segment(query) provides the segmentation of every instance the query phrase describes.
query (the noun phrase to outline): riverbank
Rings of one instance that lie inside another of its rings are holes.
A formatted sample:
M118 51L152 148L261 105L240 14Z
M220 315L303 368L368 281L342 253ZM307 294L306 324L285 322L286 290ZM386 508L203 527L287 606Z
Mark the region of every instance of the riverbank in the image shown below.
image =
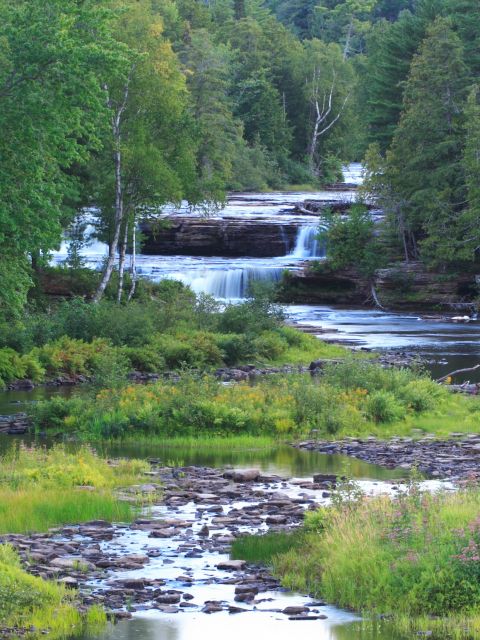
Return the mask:
M307 514L304 529L292 541L289 550L270 557L275 573L286 587L307 591L348 608L362 611L370 616L390 619L393 628L405 633L442 638L472 639L478 637L480 620L480 592L478 587L479 553L478 515L480 496L478 485L461 489L452 494L424 492L418 483L413 483L405 494L400 494L393 500L382 497L367 500L351 483L345 492L339 494L331 509ZM262 555L262 542L260 538L258 555Z
M277 288L277 300L282 303L307 304L330 304L381 308L393 311L412 311L418 313L430 313L443 314L446 319L450 316L469 314L476 312L478 304L478 288L475 272L441 273L429 270L420 262L395 262L384 268L376 270L373 276L366 277L355 266L333 269L327 260L308 263L302 271L286 272Z
M434 435L422 436L421 432L417 431L416 438L408 437L396 437L389 440L381 440L371 436L366 439L351 438L340 441L322 441L314 440L306 441L293 445L301 449L328 454L344 455L389 468L395 468L402 469L408 472L415 469L428 477L449 478L460 480L476 479L480 478L480 435L476 433L467 433L452 432L449 439L436 439Z
M77 590L81 608L99 603L119 619L150 610L166 615L239 614L261 618L281 617L286 621L309 619L320 623L338 615L338 610L324 602L314 602L307 596L286 593L268 570L249 565L243 560L231 561L229 557L230 544L241 534L293 529L302 523L305 510L327 504L335 475L329 474L295 480L252 468L164 467L152 458L148 475L152 499L145 512L130 525L97 520L80 525L60 527L43 535L6 535L1 540L16 547L29 573L39 578L59 581ZM372 481L364 483L370 491L393 490L393 486ZM163 486L162 500L156 497L155 487Z

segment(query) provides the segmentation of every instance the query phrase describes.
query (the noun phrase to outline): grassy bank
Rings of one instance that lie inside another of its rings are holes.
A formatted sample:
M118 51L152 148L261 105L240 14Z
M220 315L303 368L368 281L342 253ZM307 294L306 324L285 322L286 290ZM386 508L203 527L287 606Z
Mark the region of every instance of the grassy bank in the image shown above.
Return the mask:
M300 531L238 538L232 546L232 556L252 562L270 565L286 587L319 597L343 607L362 612L368 616L386 616L392 621L392 629L400 633L432 632L434 637L476 638L480 630L480 492L477 487L464 489L454 494L441 493L434 495L422 493L414 484L409 493L393 501L386 497L366 499L357 495L356 500L337 500L332 508L307 513L305 525Z
M62 585L46 581L28 574L21 567L18 556L10 545L0 545L0 627L2 631L2 637L17 637L34 638L46 635L54 640L70 637L85 632L99 631L106 622L106 617L103 611L97 607L92 607L84 615L80 614L74 605L75 594ZM11 635L6 631L12 629Z
M49 449L20 447L12 450L0 460L0 534L45 532L51 527L100 519L112 521L130 521L137 510L128 503L121 501L115 495L116 488L137 483L149 465L137 460L119 461L109 464L84 446L73 454L60 445ZM18 556L8 544L0 545L0 633L6 636L36 638L48 634L49 638L59 639L100 628L106 621L104 612L95 606L82 615L75 606L75 593L54 581L46 581L30 575L22 569Z
M50 527L71 523L79 523L98 518L113 521L130 521L135 512L131 505L118 499L115 495L115 489L137 483L148 466L146 462L133 460L123 461L110 465L86 447L82 447L75 453L68 452L63 446L57 446L48 450L21 446L5 455L0 462L0 533L26 533L47 531Z
M253 384L243 383L227 386L208 376L184 375L178 383L165 381L145 386L134 385L100 392L93 398L57 398L38 405L35 417L37 427L42 431L74 434L85 439L148 438L203 438L268 436L278 439L293 439L314 431L320 437L365 436L372 434L387 438L393 435L409 434L416 428L418 434L425 430L442 435L455 431L476 431L480 414L480 404L477 399L461 397L453 394L424 375L405 369L385 369L372 363L351 359L342 363L326 365L321 376L312 379L307 373L264 377Z
M357 495L355 500L336 500L331 508L307 513L304 528L292 534L283 533L237 539L232 548L233 557L270 565L286 587L323 598L342 607L362 612L371 616L382 615L392 620L394 629L403 633L432 632L434 637L476 638L480 630L480 490L476 487L467 487L455 493L423 494L416 485L412 485L410 492L394 500L384 497L369 499Z

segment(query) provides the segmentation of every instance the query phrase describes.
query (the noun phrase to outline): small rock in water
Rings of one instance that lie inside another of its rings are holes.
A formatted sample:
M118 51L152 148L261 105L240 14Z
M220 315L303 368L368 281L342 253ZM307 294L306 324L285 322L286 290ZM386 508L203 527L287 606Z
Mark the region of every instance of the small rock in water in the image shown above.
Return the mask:
M229 560L221 562L216 565L217 569L231 571L236 571L243 570L246 565L246 561L242 560Z

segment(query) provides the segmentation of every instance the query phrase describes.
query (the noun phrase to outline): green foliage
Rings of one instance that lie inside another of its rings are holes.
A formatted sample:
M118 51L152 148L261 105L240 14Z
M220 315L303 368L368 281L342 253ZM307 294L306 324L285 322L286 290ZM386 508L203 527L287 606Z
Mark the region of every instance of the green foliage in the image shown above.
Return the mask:
M11 627L16 626L26 629L32 629L28 637L39 637L36 631L48 629L49 636L55 640L65 638L67 634L98 631L106 624L106 616L98 607L94 607L82 615L77 611L74 601L74 595L64 586L52 581L47 581L29 574L21 568L18 555L9 544L0 545L0 623L4 627Z
M53 249L60 243L62 226L71 215L69 205L79 201L79 182L75 170L87 161L91 151L99 147L98 133L105 115L105 106L102 78L121 61L121 52L111 35L111 12L98 2L67 3L56 0L41 2L37 0L6 0L0 7L0 40L3 46L0 61L0 90L2 138L0 144L2 163L0 174L0 246L3 289L0 295L0 312L8 317L19 313L30 285L30 269L29 254L37 263L41 253Z
M144 435L163 437L256 434L279 436L287 434L299 435L315 430L323 436L377 433L387 435L397 432L409 432L411 428L421 426L422 420L436 421L436 430L443 426L460 428L463 421L468 430L478 417L478 405L450 394L445 388L409 370L384 369L378 365L357 362L353 359L341 364L325 366L323 375L319 378L293 373L286 376L268 376L251 384L244 382L226 386L214 378L183 375L178 382L163 381L147 386L131 386L118 389L105 389L92 398L56 399L38 404L34 412L35 424L43 431L75 433L78 437L100 439L122 437L126 438Z
M50 450L20 447L2 458L0 476L0 533L19 533L39 531L46 531L49 527L101 518L110 521L129 521L135 513L129 503L120 501L113 493L115 488L135 483L149 467L145 462L136 460L120 461L112 465L100 458L86 447L79 448L76 453L70 453L65 447L57 446Z
M278 555L300 547L302 543L302 536L297 532L270 532L260 536L251 536L243 535L235 539L231 548L231 557L234 559L243 559L250 563L255 563L270 566L274 558Z
M371 277L376 269L381 267L384 259L380 248L378 238L374 235L375 225L368 212L362 205L356 205L351 208L348 217L343 218L336 215L329 215L326 230L321 229L320 234L327 242L328 263L334 269L343 269L349 267L356 267L364 276Z
M478 513L480 494L477 487L467 488L451 494L443 493L434 494L422 493L414 483L408 492L395 500L385 497L372 500L356 500L354 507L340 503L327 511L320 511L318 526L316 514L308 514L305 534L301 546L275 558L275 569L287 585L310 589L317 595L345 607L393 616L394 620L408 615L411 630L423 629L426 622L418 616L438 617L433 628L449 627L456 637L474 637L480 604L479 575L479 538Z

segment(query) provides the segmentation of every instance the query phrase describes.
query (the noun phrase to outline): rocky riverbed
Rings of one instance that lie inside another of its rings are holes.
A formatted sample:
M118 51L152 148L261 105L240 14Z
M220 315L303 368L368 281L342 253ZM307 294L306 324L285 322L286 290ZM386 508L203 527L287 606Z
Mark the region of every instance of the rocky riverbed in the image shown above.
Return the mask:
M470 479L480 479L480 434L452 433L449 440L438 440L432 435L416 439L408 437L396 437L386 441L371 437L365 439L349 438L339 441L310 440L293 445L299 448L329 454L341 454L392 469L397 468L403 469L407 472L415 468L423 474L431 478Z
M284 590L266 568L230 559L230 546L237 536L248 533L264 533L270 530L290 530L300 525L306 510L327 505L337 477L331 474L315 474L312 478L288 479L265 474L255 469L216 469L205 467L164 468L152 461L147 484L124 490L123 497L130 500L141 494L150 503L132 524L116 524L100 521L62 527L45 534L2 536L0 542L9 542L16 547L28 571L43 578L54 579L79 590L80 608L100 603L118 619L149 611L159 615L212 614L216 613L272 616L286 620L326 620L340 611L322 602ZM371 493L402 491L402 485L397 482L362 481L364 491ZM344 617L352 615L340 612Z

